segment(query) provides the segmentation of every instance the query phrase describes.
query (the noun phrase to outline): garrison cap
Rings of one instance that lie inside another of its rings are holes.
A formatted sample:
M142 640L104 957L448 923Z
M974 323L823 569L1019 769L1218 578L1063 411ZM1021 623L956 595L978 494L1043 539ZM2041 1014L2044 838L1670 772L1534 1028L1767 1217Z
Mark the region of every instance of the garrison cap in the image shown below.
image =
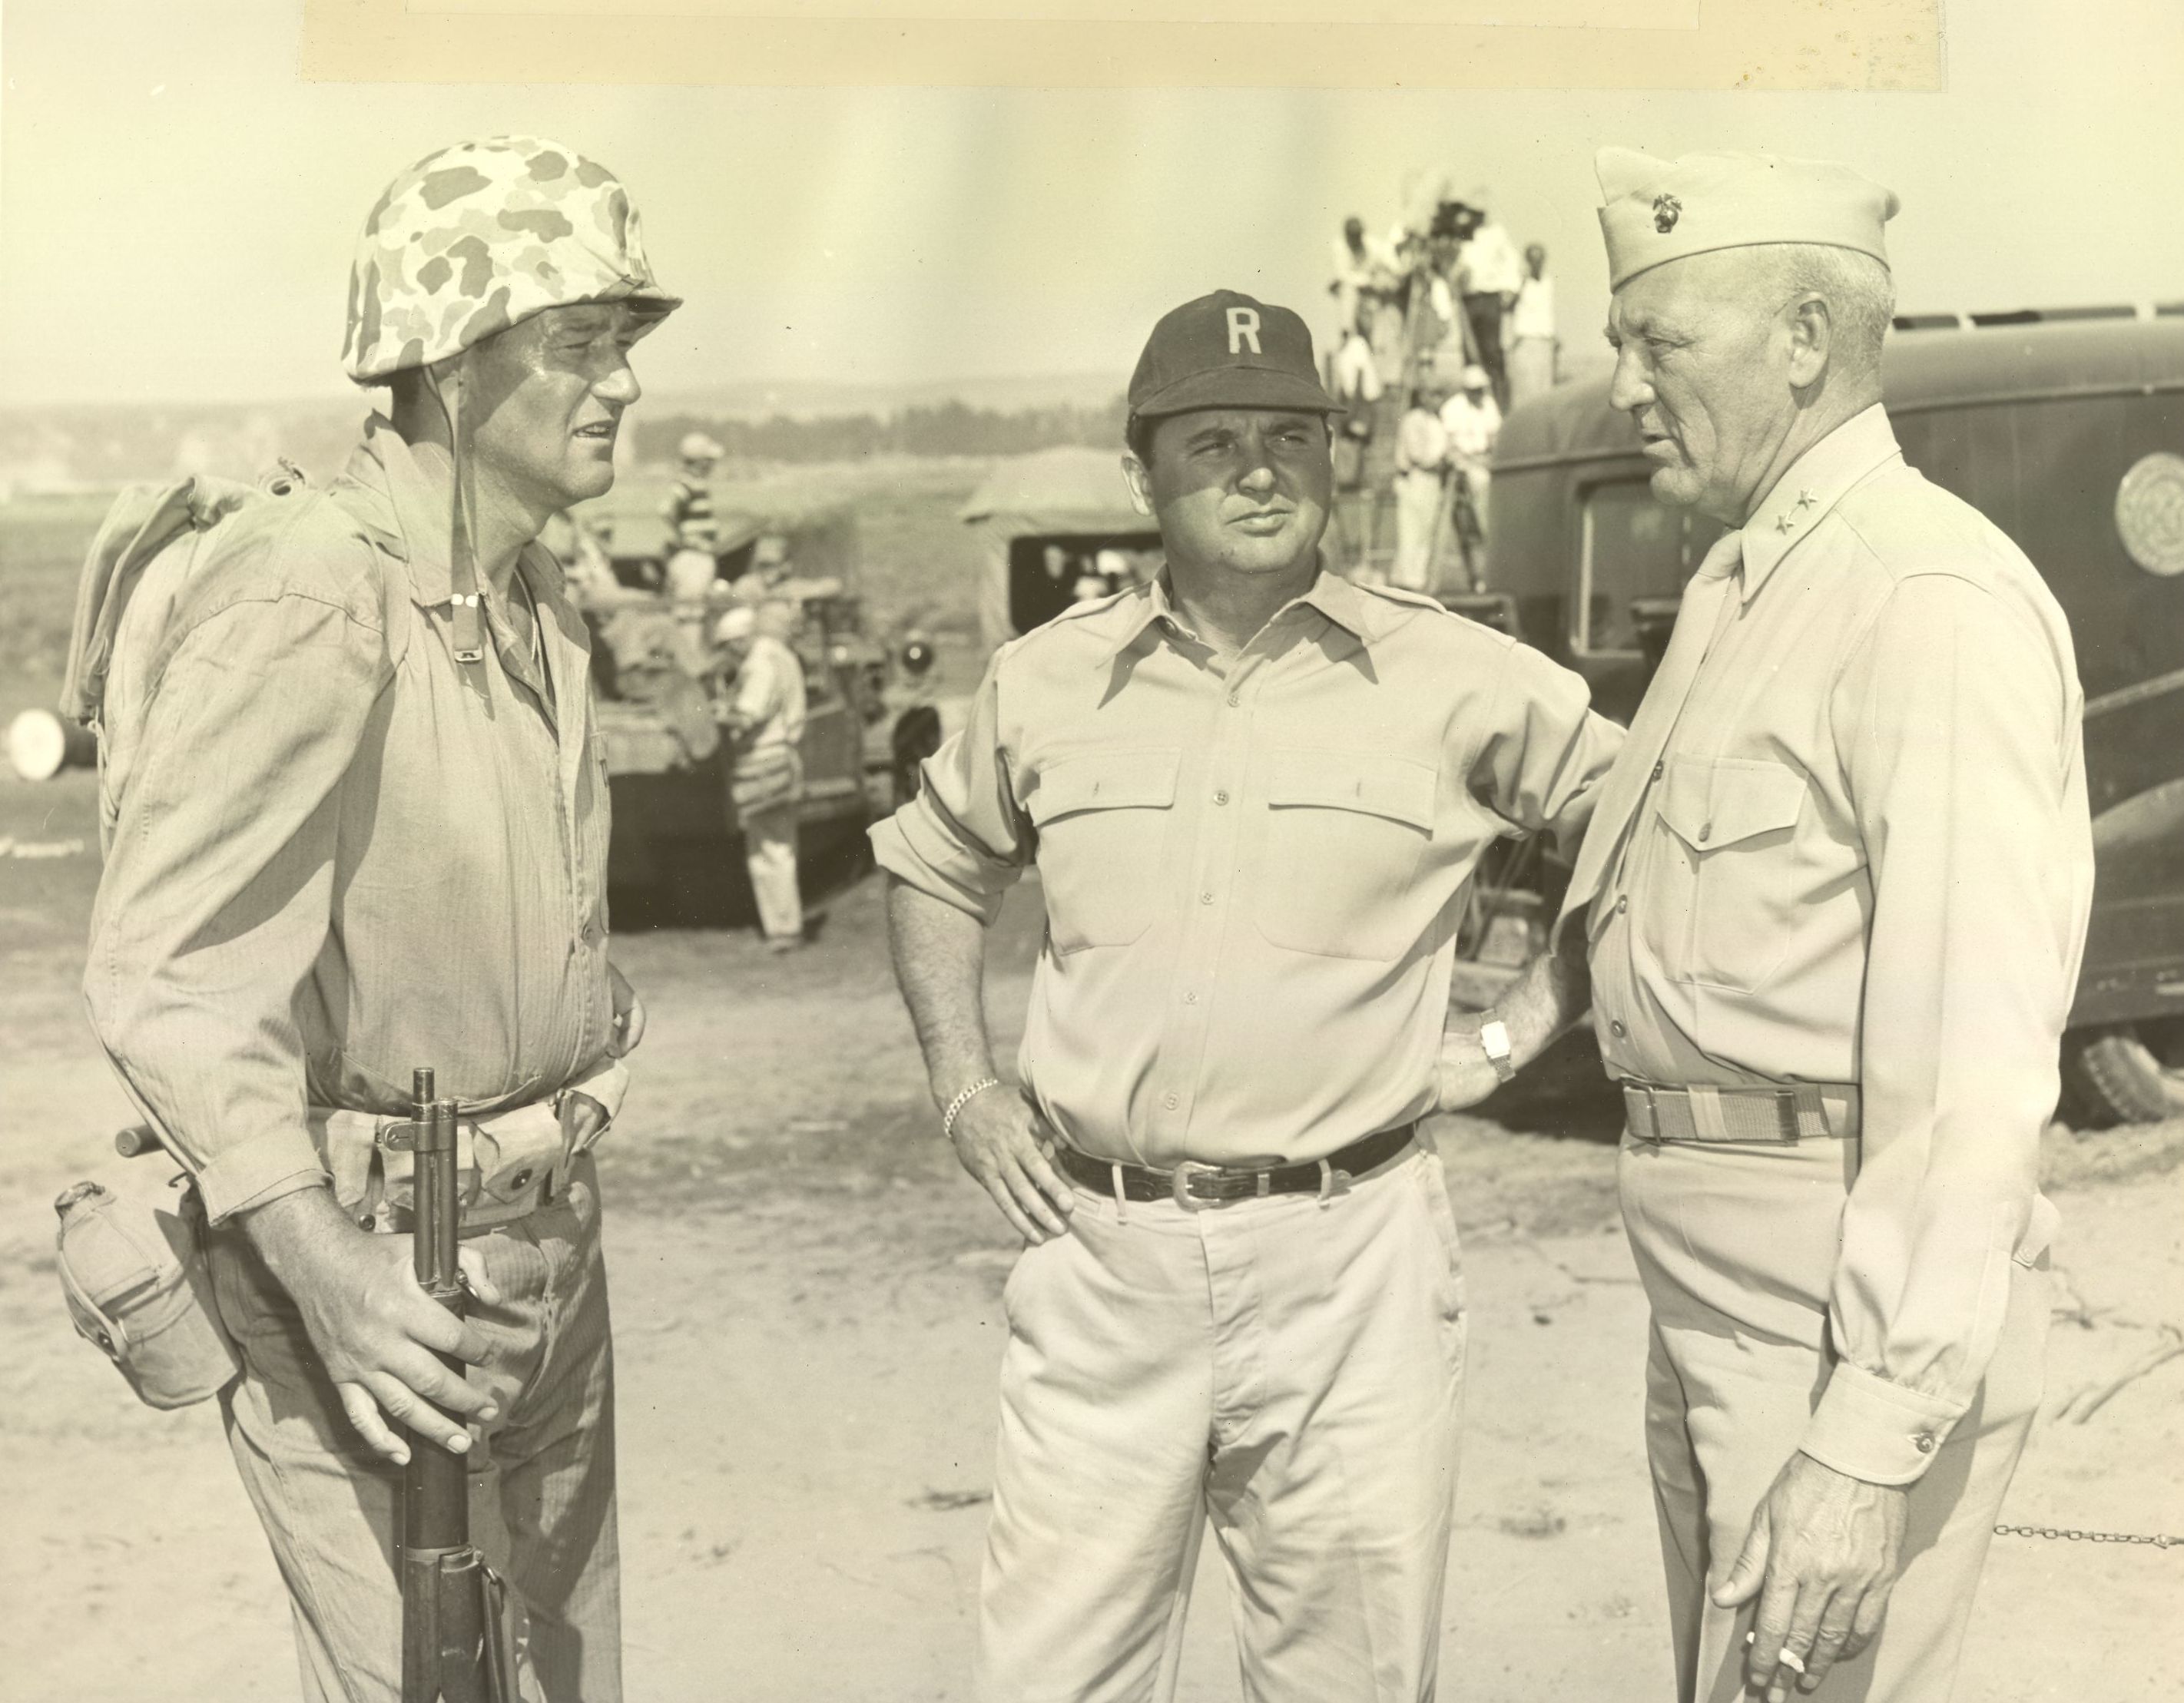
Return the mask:
M1841 247L1869 254L1886 266L1884 225L1900 208L1895 194L1843 164L1758 153L1724 152L1690 154L1671 162L1621 147L1606 147L1596 154L1596 168L1605 204L1599 210L1613 289L1651 268L1691 254L1733 248L1790 243Z
M1172 309L1156 323L1133 374L1127 396L1131 415L1149 419L1214 407L1290 409L1332 415L1346 411L1321 383L1308 327L1296 312L1223 289Z

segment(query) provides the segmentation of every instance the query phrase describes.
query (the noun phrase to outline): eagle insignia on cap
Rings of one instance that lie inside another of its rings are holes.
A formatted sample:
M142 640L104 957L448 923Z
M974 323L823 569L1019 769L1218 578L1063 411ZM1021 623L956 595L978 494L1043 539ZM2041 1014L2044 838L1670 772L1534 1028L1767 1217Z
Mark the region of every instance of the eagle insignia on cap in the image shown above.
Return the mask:
M1674 230L1682 211L1680 201L1672 194L1662 193L1655 197L1652 203L1655 230L1659 233L1667 234Z

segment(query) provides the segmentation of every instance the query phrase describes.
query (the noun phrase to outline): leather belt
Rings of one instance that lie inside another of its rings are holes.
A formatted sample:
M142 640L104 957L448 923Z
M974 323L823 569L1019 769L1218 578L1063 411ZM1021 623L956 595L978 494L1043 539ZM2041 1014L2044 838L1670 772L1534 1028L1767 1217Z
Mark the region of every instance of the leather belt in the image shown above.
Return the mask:
M1630 1132L1635 1138L1652 1144L1794 1144L1802 1139L1856 1138L1859 1129L1859 1090L1856 1084L1808 1083L1742 1087L1676 1086L1624 1077L1620 1082Z
M1414 1138L1417 1125L1412 1121L1370 1135L1331 1153L1323 1160L1257 1168L1221 1167L1187 1160L1171 1172L1101 1160L1066 1146L1056 1149L1053 1160L1062 1173L1089 1189L1112 1195L1118 1185L1124 1199L1142 1202L1172 1201L1190 1210L1278 1194L1311 1193L1330 1198L1346 1192L1351 1180L1394 1159Z

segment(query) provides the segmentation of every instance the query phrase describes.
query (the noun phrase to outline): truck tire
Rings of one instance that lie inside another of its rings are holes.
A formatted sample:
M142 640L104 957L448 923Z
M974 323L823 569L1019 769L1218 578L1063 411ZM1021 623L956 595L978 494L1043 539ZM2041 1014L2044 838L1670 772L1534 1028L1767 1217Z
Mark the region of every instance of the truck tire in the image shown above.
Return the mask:
M937 752L943 741L941 719L939 711L928 704L917 704L904 712L892 732L890 785L893 808L900 809L917 797L922 762Z
M2126 1024L2070 1031L2064 1038L2064 1078L2066 1095L2078 1120L2092 1127L2159 1121L2184 1115L2184 1038L2172 1019L2141 1024Z

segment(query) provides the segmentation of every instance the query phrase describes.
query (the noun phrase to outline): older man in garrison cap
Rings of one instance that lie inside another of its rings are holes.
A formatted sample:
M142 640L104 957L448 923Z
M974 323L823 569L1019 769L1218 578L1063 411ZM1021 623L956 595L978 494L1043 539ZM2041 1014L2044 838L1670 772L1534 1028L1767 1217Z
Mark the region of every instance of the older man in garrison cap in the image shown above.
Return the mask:
M1439 1649L1465 1322L1454 1229L1437 1157L1416 1136L1419 1117L1480 1097L1550 1038L1544 960L1495 1021L1445 1035L1457 899L1484 850L1501 834L1580 826L1619 740L1574 675L1417 593L1352 586L1321 564L1331 481L1328 397L1297 314L1225 290L1178 307L1156 324L1131 383L1123 476L1162 531L1167 566L1151 583L1074 607L997 653L962 732L927 764L920 797L875 831L897 963L948 1138L1028 1246L1009 1278L999 1454L979 1619L978 1689L984 1699L1140 1699L1168 1695L1197 1546L1209 1514L1232 1574L1245 1687L1254 1700L1417 1701L1432 1695ZM998 1081L979 998L983 934L1009 886L1035 861L1048 920L1015 1087Z
M1905 465L1880 403L1880 351L1893 306L1882 233L1896 198L1842 166L1753 155L1701 154L1673 164L1610 149L1598 161L1612 282L1613 402L1636 421L1658 497L1729 527L1700 566L1580 855L1563 916L1586 927L1599 1038L1629 1111L1618 1168L1625 1222L1653 1310L1646 1421L1684 1700L1817 1689L1829 1698L1919 1703L1947 1696L1988 1538L2039 1393L2053 1210L2036 1191L2037 1140L2058 1096L2058 1044L2075 982L2092 874L2075 659L2063 616L2031 565L1993 525Z

